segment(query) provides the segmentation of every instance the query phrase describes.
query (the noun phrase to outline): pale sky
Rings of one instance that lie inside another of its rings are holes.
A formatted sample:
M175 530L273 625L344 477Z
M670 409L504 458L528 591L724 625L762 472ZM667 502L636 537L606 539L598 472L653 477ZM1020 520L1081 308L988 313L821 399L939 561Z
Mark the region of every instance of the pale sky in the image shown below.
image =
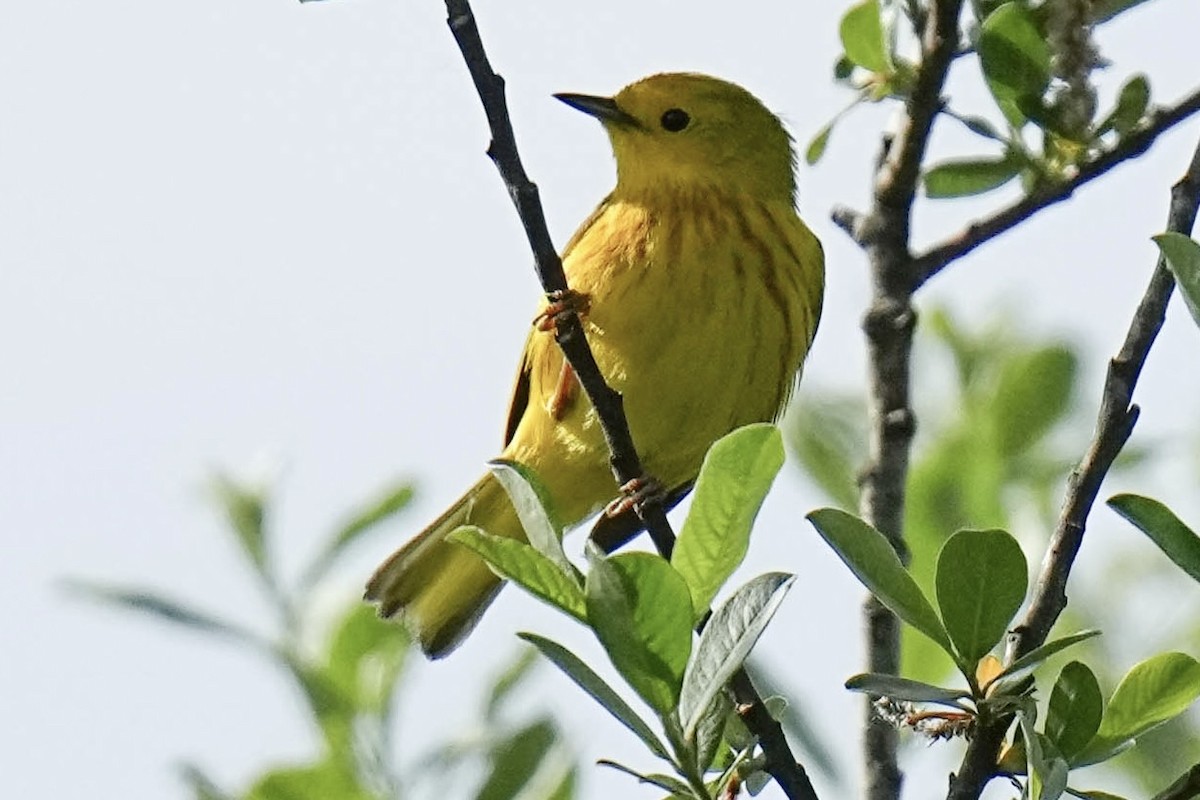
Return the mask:
M0 757L6 797L183 797L172 764L191 759L234 790L269 761L303 760L317 743L280 676L249 655L148 621L67 599L56 583L68 575L156 588L241 619L264 619L264 607L202 489L217 468L244 475L274 469L278 487L275 523L284 565L295 570L346 511L394 477L411 476L421 489L413 510L349 559L331 608L356 595L374 564L461 493L497 451L512 375L538 292L518 220L488 159L485 121L437 2L246 0L45 0L9 4L0 33L0 439L0 606ZM831 82L841 2L551 3L477 3L483 39L504 78L527 171L540 185L554 239L561 244L613 182L611 155L598 125L550 98L557 90L605 94L656 70L702 70L744 84L784 117L802 145L849 97ZM1200 130L1199 119L1163 139L1149 155L952 268L922 295L981 322L1002 307L1019 313L1033 338L1063 333L1086 345L1084 406L1093 414L1104 361L1115 350L1151 267L1171 183L1184 168ZM778 568L800 577L759 651L792 685L844 764L853 768L859 703L840 684L859 669L858 585L801 518L822 498L788 467L766 506L741 578ZM842 122L821 165L801 170L801 210L827 247L828 287L825 316L805 377L810 387L859 387L865 358L858 322L868 298L864 258L827 220L834 203L863 207L885 107L869 107ZM473 720L486 666L512 657L515 629L533 629L600 657L586 633L516 591L507 591L469 642L449 660L419 667L404 695L403 756L409 757ZM1122 77L1138 69L1150 73L1155 99L1169 103L1194 85L1196 6L1188 0L1159 0L1102 30L1098 43L1115 65L1101 76L1106 106ZM1190 433L1198 410L1197 331L1177 301L1140 387L1142 441ZM536 703L554 702L585 763L586 798L636 790L626 778L586 765L601 756L656 770L617 724L547 667ZM929 242L1012 195L999 193L958 205L920 201L915 231ZM1102 509L1084 553L1134 536ZM963 111L987 111L989 102L969 81L955 81L950 94ZM988 152L956 130L936 138L940 153ZM1188 483L1164 495L1181 513L1200 512ZM1191 443L1171 451L1185 464ZM1199 594L1179 603L1195 614Z

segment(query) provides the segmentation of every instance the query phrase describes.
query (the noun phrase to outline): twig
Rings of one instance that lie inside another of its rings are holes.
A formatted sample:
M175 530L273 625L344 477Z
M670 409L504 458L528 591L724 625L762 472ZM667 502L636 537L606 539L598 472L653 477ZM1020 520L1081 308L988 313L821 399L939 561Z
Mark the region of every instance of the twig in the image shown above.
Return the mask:
M1154 796L1151 800L1189 800L1200 796L1200 763L1193 766L1168 787Z
M1161 255L1133 317L1124 342L1117 356L1111 360L1104 385L1096 430L1087 451L1069 478L1062 511L1045 556L1030 607L1010 638L1007 656L1008 664L1042 644L1067 602L1065 587L1085 532L1087 518L1108 470L1130 435L1138 416L1139 408L1132 404L1132 395L1145 360L1162 325L1175 282ZM995 771L996 756L1011 716L981 722L977 738L969 745L958 774L952 781L948 800L975 800ZM1184 176L1172 188L1167 230L1190 234L1200 205L1200 143Z
M990 240L1006 232L1043 209L1068 199L1077 189L1103 175L1119 164L1143 154L1160 135L1200 110L1200 90L1196 90L1177 104L1157 110L1143 126L1121 140L1119 144L1079 167L1077 173L1067 181L1044 186L986 218L975 222L942 243L915 257L912 266L915 289L953 262Z
M958 24L964 0L938 0L927 15L922 44L923 56L898 134L885 147L877 173L872 209L859 219L842 210L835 218L865 249L870 260L874 297L864 321L869 357L870 434L868 463L861 478L860 513L887 538L903 559L907 556L903 536L904 494L914 427L909 390L909 365L915 316L911 303L913 289L911 259L908 247L912 207L920 170L933 122L941 108L941 92L958 44ZM866 702L863 749L866 800L894 800L899 797L902 777L897 760L897 730L877 718L871 703ZM871 596L864 605L868 672L896 674L899 668L900 636L898 620Z
M557 296L569 289L561 262L549 236L536 185L530 181L521 163L507 109L503 79L491 68L468 0L445 0L448 13L448 24L464 58L483 105L493 139L487 153L497 167L513 201L526 232L534 257L539 278L548 296ZM595 360L578 317L573 311L556 320L555 338L596 411L611 455L610 460L618 485L645 477L625 416L621 395L608 385ZM807 774L793 754L779 723L771 717L745 669L734 674L730 686L743 722L757 736L765 757L765 768L791 800L818 800ZM634 507L662 556L669 559L675 541L662 500L652 498Z

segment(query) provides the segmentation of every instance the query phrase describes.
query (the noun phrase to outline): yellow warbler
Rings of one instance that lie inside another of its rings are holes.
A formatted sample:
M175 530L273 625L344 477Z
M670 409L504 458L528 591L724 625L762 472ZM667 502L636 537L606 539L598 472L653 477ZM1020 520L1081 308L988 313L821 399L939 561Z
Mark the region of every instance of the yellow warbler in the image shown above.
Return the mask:
M611 386L622 393L631 431L646 470L677 498L688 490L711 443L738 426L775 419L787 400L817 327L823 292L823 256L820 244L796 213L793 143L780 121L751 94L735 84L699 74L657 74L630 85L611 98L563 93L558 99L600 120L611 141L617 167L617 185L569 241L562 255L565 271L598 363ZM382 616L399 616L431 658L447 654L468 633L502 585L481 558L445 537L466 523L494 534L523 540L526 536L499 481L487 474L437 520L388 559L369 581L366 598L379 603ZM526 343L512 398L502 458L533 468L545 485L560 519L577 525L617 495L604 440L594 413L549 332L534 330ZM543 322L556 311L543 304Z

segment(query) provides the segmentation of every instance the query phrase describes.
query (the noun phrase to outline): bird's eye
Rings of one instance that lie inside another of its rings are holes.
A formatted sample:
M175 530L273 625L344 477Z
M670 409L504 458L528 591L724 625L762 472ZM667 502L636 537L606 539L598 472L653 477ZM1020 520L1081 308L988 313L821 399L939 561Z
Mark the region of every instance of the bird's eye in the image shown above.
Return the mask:
M664 112L660 120L662 128L670 132L679 132L686 128L690 122L690 117L684 110L677 108L671 108Z

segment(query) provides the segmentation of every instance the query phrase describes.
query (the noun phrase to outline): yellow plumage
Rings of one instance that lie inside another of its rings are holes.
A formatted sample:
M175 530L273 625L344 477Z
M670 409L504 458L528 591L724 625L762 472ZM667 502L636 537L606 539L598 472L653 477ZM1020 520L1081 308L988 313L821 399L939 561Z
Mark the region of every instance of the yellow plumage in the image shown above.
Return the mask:
M618 176L616 187L571 239L562 257L571 290L588 299L583 327L608 383L622 393L631 431L646 470L669 489L685 490L694 479L710 443L740 425L774 419L785 404L815 333L823 295L823 258L820 244L795 212L794 154L784 126L757 99L736 85L703 75L677 73L654 75L625 88L612 99L560 94L559 99L600 119L612 141ZM399 615L431 658L449 653L469 631L502 584L479 557L444 538L461 524L476 524L494 535L525 538L515 513L496 480L486 475L441 517L386 561L368 583L366 598L378 602L383 616ZM590 405L563 367L563 357L550 333L536 331L528 338L519 370L502 457L533 468L547 487L558 515L570 525L581 522L617 495L603 436Z

